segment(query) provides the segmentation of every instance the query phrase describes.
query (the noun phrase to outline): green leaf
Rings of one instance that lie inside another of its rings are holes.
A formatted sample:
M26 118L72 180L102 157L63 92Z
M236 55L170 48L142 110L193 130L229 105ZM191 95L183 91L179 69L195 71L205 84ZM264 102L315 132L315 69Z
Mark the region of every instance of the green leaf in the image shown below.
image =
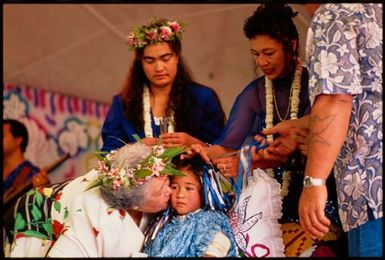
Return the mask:
M125 145L127 144L125 141L117 137L113 136L107 136L110 138L114 138L121 142Z
M141 138L136 134L134 134L132 135L134 139L138 142L142 142L142 138Z
M26 224L26 223L24 219L21 214L21 213L18 212L16 215L15 222L15 230L20 230L24 228Z
M226 193L232 190L232 188L233 188L231 183L229 182L231 181L226 180L228 181L223 181L223 179L220 183L221 187L223 192Z
M41 206L43 202L43 197L41 193L40 192L36 192L35 194L36 204L39 206Z
M61 205L61 203L57 201L54 202L54 207L56 211L60 213Z
M33 217L33 220L36 221L40 220L42 216L42 214L39 208L34 204L32 204L32 208L31 213Z
M150 176L152 173L152 171L147 169L140 169L136 171L135 174L136 177L141 178L148 176Z
M24 232L20 232L26 236L30 236L39 238L47 240L50 238L46 235L41 233L34 230L28 230Z
M69 214L68 208L67 205L64 209L64 219L66 219L67 218Z
M44 229L48 234L53 235L53 231L52 224L50 221L51 220L47 221L48 222L42 224L42 225Z
M161 172L163 174L171 175L175 176L179 176L179 177L183 176L187 176L184 173L176 169L166 166Z
M94 152L96 155L100 155L107 154L110 152L104 151L96 151Z
M106 158L100 154L96 154L98 153L96 151L95 154L98 160L103 160Z
M30 190L25 194L31 196L32 194L33 196L35 192L38 193L39 193L36 188L34 188Z
M98 178L99 179L97 179L90 183L88 187L87 187L85 191L87 191L98 186L102 185L102 180Z
M184 152L186 148L187 147L181 146L179 147L172 147L165 150L159 157L162 158L167 158L171 160L171 159L180 154Z

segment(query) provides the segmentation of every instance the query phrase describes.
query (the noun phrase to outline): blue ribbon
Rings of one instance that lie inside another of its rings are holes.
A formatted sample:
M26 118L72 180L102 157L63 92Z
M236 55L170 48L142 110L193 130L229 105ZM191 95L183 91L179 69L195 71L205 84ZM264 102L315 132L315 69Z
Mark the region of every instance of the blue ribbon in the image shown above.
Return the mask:
M258 151L267 148L269 145L268 141L264 144L261 143L265 140L266 140L266 136L262 134L258 134L263 137L263 139L259 141L254 140L251 144L243 146L241 149L241 153L242 152L248 147L246 156L247 164L246 169L243 169L243 165L240 161L239 165L238 170L237 184L232 183L236 192L236 199L237 201L239 197L243 186L243 180L244 177L243 174L244 171L247 176L251 172L250 168L251 164L251 147L255 147L257 152Z

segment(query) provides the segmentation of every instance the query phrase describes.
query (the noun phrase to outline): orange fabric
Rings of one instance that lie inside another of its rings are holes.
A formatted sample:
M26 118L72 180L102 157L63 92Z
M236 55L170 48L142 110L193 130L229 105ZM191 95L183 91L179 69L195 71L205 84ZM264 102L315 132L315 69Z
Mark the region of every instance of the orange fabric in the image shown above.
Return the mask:
M303 228L298 224L293 222L291 223L285 223L281 225L282 232L282 236L285 247L285 255L289 257L297 257L307 250L317 245L318 241L312 239L309 233L305 232ZM331 241L329 240L336 241L339 237L341 230L337 226L331 225L329 231L320 241Z

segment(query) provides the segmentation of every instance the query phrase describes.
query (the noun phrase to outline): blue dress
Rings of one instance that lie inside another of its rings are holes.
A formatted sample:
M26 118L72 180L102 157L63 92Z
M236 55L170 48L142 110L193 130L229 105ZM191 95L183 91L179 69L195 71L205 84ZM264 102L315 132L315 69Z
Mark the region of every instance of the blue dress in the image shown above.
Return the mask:
M263 76L254 80L245 87L243 91L239 94L233 106L228 120L220 138L213 143L232 149L239 149L245 144L250 143L255 135L265 128L266 104L265 77ZM299 222L298 209L299 200L302 189L303 175L306 162L299 152L295 152L290 158L288 164L278 167L274 171L276 180L282 184L282 175L285 169L292 169L289 193L283 200L283 216L280 222ZM285 77L277 79L273 81L274 90L277 98L278 108L281 115L285 115L289 105L290 87L294 73ZM327 181L328 193L329 197L327 203L325 213L334 224L340 225L337 209L337 203L334 178L331 174ZM311 109L308 88L308 73L305 67L303 69L301 78L300 101L298 115L299 118L310 113ZM275 108L274 111L273 126L280 122Z
M204 142L211 143L218 138L224 126L223 110L214 90L210 88L199 85L187 85L188 92L191 97L192 107L191 116L190 120L197 126L195 130L188 130L187 133ZM124 114L122 99L119 95L114 95L113 101L103 125L102 132L103 145L102 150L108 152L123 146L123 143L116 138L118 138L129 143L136 142L132 135L136 133L139 137L144 138L144 130L136 132L133 124L127 120ZM153 136L159 136L160 132L159 126L155 124L152 113L151 112Z
M230 239L230 248L227 254L228 257L233 257L237 256L236 246L234 237L228 217L220 211L206 210L201 210L194 212L192 212L183 217L175 216L168 223L163 226L153 241L152 241L144 248L144 252L151 257L200 257L204 256L209 244L213 241L214 237L217 233L222 232Z

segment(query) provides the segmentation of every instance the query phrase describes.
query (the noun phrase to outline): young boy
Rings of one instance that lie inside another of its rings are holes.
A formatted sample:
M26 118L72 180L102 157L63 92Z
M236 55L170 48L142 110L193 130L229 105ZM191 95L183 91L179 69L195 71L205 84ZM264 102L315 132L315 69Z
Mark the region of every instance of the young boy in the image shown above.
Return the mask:
M154 239L145 244L144 252L151 257L200 257L205 256L214 257L237 256L235 240L227 216L221 211L211 209L208 204L213 205L217 209L215 199L211 196L207 195L217 188L216 185L220 183L213 173L209 179L210 173L202 167L204 164L185 160L176 161L176 168L183 172L185 176L172 177L170 180L170 186L172 191L171 198L171 205L172 209L169 221L161 227L158 233ZM210 197L214 200L205 200L205 197Z

